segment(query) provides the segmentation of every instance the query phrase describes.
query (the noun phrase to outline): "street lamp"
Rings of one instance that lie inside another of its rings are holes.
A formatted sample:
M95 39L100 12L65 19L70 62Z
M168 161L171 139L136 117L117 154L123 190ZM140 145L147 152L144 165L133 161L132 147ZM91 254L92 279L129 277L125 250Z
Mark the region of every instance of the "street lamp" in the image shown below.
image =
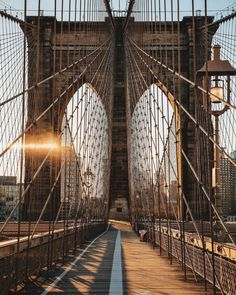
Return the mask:
M86 171L84 173L84 183L87 188L91 187L92 186L92 182L94 178L94 174L92 173L91 168L87 167Z
M84 184L86 188L85 195L85 199L91 198L90 197L90 195L92 188L93 183L94 175L92 172L91 168L87 167L87 168L83 175L84 177L83 186Z
M220 143L220 132L219 117L225 113L229 109L230 99L230 82L231 76L236 76L236 69L232 66L228 60L221 60L220 53L221 46L216 44L213 48L214 54L213 60L208 60L201 69L197 73L199 77L202 77L202 81L204 89L207 89L209 84L210 95L206 94L204 96L204 104L205 108L209 113L215 117L215 133L214 138L215 142L214 155L214 165L212 173L212 186L215 190L215 205L218 213L222 217L222 198L220 190L220 151L218 147ZM217 109L212 108L213 104L218 105ZM221 108L222 102L223 106ZM227 104L224 104L225 101Z
M93 183L94 175L92 172L91 168L87 167L87 168L83 175L84 176L83 183L87 189L85 192L85 216L87 223L89 220L90 215L89 212L89 208L86 206L89 205L90 194L91 192Z

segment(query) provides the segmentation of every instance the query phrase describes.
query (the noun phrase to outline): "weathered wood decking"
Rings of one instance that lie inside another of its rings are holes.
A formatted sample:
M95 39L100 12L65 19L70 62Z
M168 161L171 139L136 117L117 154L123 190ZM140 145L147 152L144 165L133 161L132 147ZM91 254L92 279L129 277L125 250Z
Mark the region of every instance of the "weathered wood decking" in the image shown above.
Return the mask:
M212 291L204 292L204 286L200 283L196 284L192 275L188 272L188 281L184 281L184 276L180 266L175 260L171 266L166 256L159 257L158 250L152 249L149 245L140 241L134 232L132 232L128 224L117 223L113 223L108 232L98 239L85 251L82 249L78 256L74 257L64 266L58 266L48 279L42 275L36 282L29 283L26 289L19 293L24 294L56 294L61 293L73 295L76 294L108 294L119 295L123 294L138 295L167 295L184 294L188 295L213 294ZM115 249L121 242L121 255ZM120 230L120 241L117 237ZM121 256L122 263L118 262ZM83 257L79 256L83 252Z

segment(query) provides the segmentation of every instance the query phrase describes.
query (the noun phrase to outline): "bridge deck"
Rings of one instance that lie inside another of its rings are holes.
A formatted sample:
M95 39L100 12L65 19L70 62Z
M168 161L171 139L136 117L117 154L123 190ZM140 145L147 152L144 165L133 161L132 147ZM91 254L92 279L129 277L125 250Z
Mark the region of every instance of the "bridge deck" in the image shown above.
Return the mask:
M191 295L208 294L212 294L212 291L205 292L202 283L196 284L192 275L188 272L188 281L184 281L184 276L179 265L175 260L171 266L166 257L159 256L156 250L152 249L148 244L140 242L135 233L131 231L128 225L113 223L108 232L96 240L93 244L87 245L85 249L81 249L81 252L64 266L58 266L49 278L42 276L36 282L32 282L20 293L25 294L50 294L63 293L72 295L75 294L112 294L116 295L125 294L156 295L160 294L165 295L186 294Z

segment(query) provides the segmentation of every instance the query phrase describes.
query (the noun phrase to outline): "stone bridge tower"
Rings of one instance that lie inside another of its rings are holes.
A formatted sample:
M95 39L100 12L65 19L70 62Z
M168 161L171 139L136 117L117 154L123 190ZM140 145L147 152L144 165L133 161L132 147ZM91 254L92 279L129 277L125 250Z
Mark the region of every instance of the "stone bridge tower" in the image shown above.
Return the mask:
M123 219L129 219L129 178L130 172L128 168L129 155L130 125L133 111L130 106L126 78L125 37L123 33L124 18L115 18L114 47L114 78L111 85L113 96L105 107L108 115L109 127L111 164L110 179L110 218ZM69 25L63 22L63 34L61 34L61 23L56 21L56 33L55 30L55 17L40 17L40 23L39 58L38 81L35 76L36 62L36 53L30 55L34 57L28 62L31 66L29 70L29 86L52 75L59 70L60 60L56 61L57 68L53 70L53 49L57 52L56 57L60 56L60 48L68 48L68 44L75 43L78 49L75 57L79 59L81 43L85 35L82 23ZM129 34L138 45L143 37L148 49L152 46L152 52L156 51L155 56L160 57L160 44L167 49L167 66L171 64L171 51L173 46L170 42L174 41L176 61L179 48L182 62L181 69L181 74L187 78L193 80L195 74L193 70L193 40L192 17L185 17L180 24L180 46L177 41L177 23L174 23L174 36L172 40L172 22L166 24L166 35L154 30L150 36L150 31L143 32L143 24L131 19ZM37 180L25 197L24 210L24 219L28 219L30 214L32 220L37 220L57 175L60 164L60 155L55 155L45 161L43 170L37 175ZM90 83L92 75L98 66L94 64L86 74L62 97L60 105L55 104L59 112L48 112L46 116L32 128L26 137L26 142L43 142L46 137L52 140L61 132L61 123L65 108L74 94L84 82ZM70 68L64 73L38 87L29 94L28 109L28 118L27 125L31 124L37 116L45 111L53 102L60 92L68 88L74 74ZM89 53L94 50L94 46L98 46L107 40L113 33L108 23L109 19L91 26L91 31L86 36L86 45L83 52ZM181 122L182 146L189 159L194 163L196 155L195 144L195 127L182 112L180 118ZM187 163L182 161L182 182L184 193L193 209L195 208L194 178L189 169ZM26 152L25 159L26 170L25 181L26 185L29 183L46 154L45 150L43 153L36 153ZM181 97L183 105L190 113L195 114L195 102L194 89L182 81L178 97ZM202 45L203 39L201 27L204 23L204 17L196 17L196 32L198 53L197 57L197 69L201 68L204 62L204 49ZM60 204L60 189L58 186L53 195L42 219L47 220L54 219ZM173 78L167 71L161 83L165 84L168 93L174 93ZM61 67L64 68L73 62L63 49L61 59ZM25 33L37 42L37 31L34 26ZM147 84L153 83L145 68L139 64ZM37 17L28 17L28 23L37 24ZM153 26L151 22L146 25L158 28L159 24ZM159 68L152 67L158 74ZM75 35L75 28L81 28ZM207 160L203 156L202 163ZM209 23L213 20L209 16ZM82 64L80 71L84 68Z

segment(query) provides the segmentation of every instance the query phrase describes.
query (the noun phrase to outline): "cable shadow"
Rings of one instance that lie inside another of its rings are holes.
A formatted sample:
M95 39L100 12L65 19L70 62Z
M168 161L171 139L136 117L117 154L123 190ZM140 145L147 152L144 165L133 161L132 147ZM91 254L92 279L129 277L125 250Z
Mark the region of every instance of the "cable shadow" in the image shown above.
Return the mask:
M107 233L93 244L84 255L68 272L57 284L54 288L52 288L48 294L52 294L58 292L62 293L65 292L71 294L109 294L110 278L117 231L111 226ZM41 272L39 276L27 282L27 285L19 294L33 295L40 294L61 275L64 271L75 259L75 257L71 257L66 259L66 265L61 265L52 270L50 273L45 272ZM79 250L82 250L87 246L85 245Z

